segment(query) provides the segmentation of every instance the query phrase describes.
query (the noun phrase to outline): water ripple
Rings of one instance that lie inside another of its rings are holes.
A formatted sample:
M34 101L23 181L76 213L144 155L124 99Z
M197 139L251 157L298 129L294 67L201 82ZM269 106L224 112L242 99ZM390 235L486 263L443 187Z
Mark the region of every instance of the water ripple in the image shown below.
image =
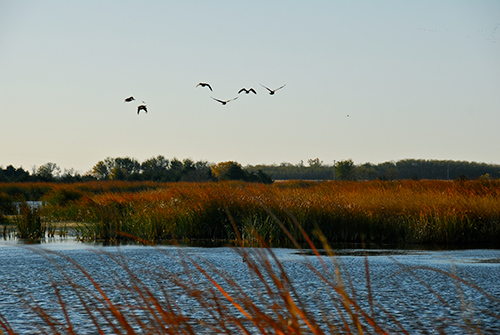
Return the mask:
M500 299L500 265L496 260L500 259L500 250L476 250L413 252L369 255L370 287L367 283L364 254L360 249L352 253L345 253L335 259L343 270L341 280L349 292L353 290L357 303L366 311L371 311L370 296L376 303L373 307L374 318L396 333L399 329L392 319L397 319L408 332L419 332L426 328L430 334L442 328L448 333L460 334L463 330L456 320L466 320L471 324L479 325L485 333L500 333L499 320L490 314L500 315L500 304L480 293L475 289L458 282L438 271L428 270L428 266L454 274L473 283L496 299ZM90 281L62 257L39 253L35 249L20 247L0 248L1 269L0 276L0 311L16 330L23 334L37 333L37 318L27 307L36 304L53 312L55 319L64 323L64 317L51 283L58 283L60 297L64 300L74 326L82 334L90 334L88 320L84 312L84 307L70 285L65 284L69 279L84 289L85 295L97 294ZM77 262L103 287L113 302L126 306L130 298L123 295L120 285L129 285L125 269L117 264L125 264L163 301L171 298L183 314L192 320L193 325L198 325L200 321L210 322L212 317L202 306L171 278L194 283L207 292L211 289L210 281L191 264L187 265L189 276L180 258L178 248L162 247L158 250L150 247L111 247L87 249L51 247L57 251ZM323 269L318 259L311 256L303 256L290 249L272 249L285 269L298 296L315 318L332 322L341 322L337 312L338 304L332 300L324 284L308 267L315 266L319 272L334 283L338 280L334 275L332 259L326 255L321 258L329 264L329 269ZM229 275L260 308L266 309L272 298L263 285L257 282L240 255L233 248L181 248L182 252L192 257L201 264L205 261L221 271L222 276ZM141 318L145 311L129 309L128 311ZM257 257L257 250L249 249L251 257ZM161 278L152 273L170 274ZM220 276L211 271L213 276L223 282ZM229 292L235 288L225 285ZM272 284L271 278L267 278L268 283Z

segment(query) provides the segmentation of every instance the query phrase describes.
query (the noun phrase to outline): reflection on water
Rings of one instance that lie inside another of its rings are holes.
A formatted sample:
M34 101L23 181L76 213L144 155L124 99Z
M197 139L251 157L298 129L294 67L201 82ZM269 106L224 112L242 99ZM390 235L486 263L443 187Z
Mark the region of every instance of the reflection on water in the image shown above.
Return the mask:
M392 249L372 246L365 250L351 244L349 248L335 248L337 262L345 269L344 276L356 293L358 303L366 310L370 310L365 268L365 258L369 262L371 290L375 301L380 304L375 310L377 320L388 329L398 333L398 326L382 311L386 310L411 333L422 333L423 328L432 334L441 327L448 333L464 333L459 325L450 324L450 320L467 318L487 333L500 333L500 280L500 250L491 249L455 250L440 250ZM62 266L77 277L78 272L71 270L67 263L56 257L45 258L35 251L41 249L61 252L82 265L102 286L107 288L111 298L120 301L121 295L115 288L116 280L109 274L120 275L120 269L100 252L104 251L114 255L123 255L131 269L142 276L145 282L154 287L164 286L184 314L195 321L212 318L178 287L166 282L160 282L143 270L148 267L168 269L170 273L181 276L185 275L183 266L179 262L179 250L198 259L203 259L231 276L251 296L259 293L244 261L234 248L226 247L162 246L156 248L134 245L125 245L120 247L78 243L69 238L42 241L40 246L20 246L17 241L0 241L0 312L6 317L14 328L22 333L29 334L37 332L33 317L20 301L28 295L42 306L51 309L56 302L50 279L63 280L55 265ZM336 307L324 289L323 283L307 267L306 262L321 267L318 259L308 250L304 255L291 248L273 248L274 253L289 275L297 292L308 308L320 320L324 317L337 320ZM61 294L73 302L70 308L74 325L79 333L95 333L87 328L89 322L82 315L83 306L74 299L70 290L61 290ZM458 284L442 273L430 270L426 267L449 271L472 282L494 299L488 298L467 286ZM202 285L206 280L203 276L195 274L195 280ZM332 257L322 256L323 260L332 261ZM248 249L251 254L259 249ZM434 290L439 296L429 291Z
M352 255L363 256L366 254L370 256L382 255L411 254L418 251L445 251L478 249L488 249L497 250L499 245L456 245L452 244L446 245L428 244L368 243L333 243L330 246L335 254L340 256L347 255ZM16 236L16 231L12 230L4 236L0 236L0 247L31 244L29 245L38 244L42 245L53 244L77 244L83 247L122 246L135 246L143 244L133 240L109 242L109 241L75 241L75 232L68 228L65 235L56 234L56 237L50 237L46 234L45 238L32 240L20 239ZM238 247L237 241L197 239L174 240L159 241L154 244L158 246L203 247L211 248L224 247ZM293 243L274 242L269 244L271 248L296 248ZM305 242L299 243L300 247L304 249L306 254L314 255L313 251L307 251L309 245ZM248 247L259 247L254 243L253 245L245 245ZM321 255L326 255L326 252L320 250Z

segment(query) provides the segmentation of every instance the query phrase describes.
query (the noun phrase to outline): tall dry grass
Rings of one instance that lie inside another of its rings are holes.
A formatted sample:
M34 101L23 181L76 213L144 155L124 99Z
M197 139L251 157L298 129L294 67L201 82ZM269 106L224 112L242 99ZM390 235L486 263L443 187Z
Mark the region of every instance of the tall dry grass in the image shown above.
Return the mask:
M124 239L115 232L120 231L150 242L168 239L211 239L234 240L236 236L227 215L230 211L238 230L247 242L254 241L255 232L270 244L289 240L277 223L278 218L290 231L292 236L300 242L304 242L303 234L290 220L290 214L297 218L301 228L311 235L313 231L320 230L329 242L448 243L499 243L500 239L500 181L477 180L450 182L445 181L351 182L285 182L269 185L233 182L205 183L172 183L158 184L142 190L115 189L101 192L85 191L79 186L56 186L43 198L47 203L43 213L52 220L80 222L77 233L80 238L90 240L109 240ZM263 208L269 208L272 215Z

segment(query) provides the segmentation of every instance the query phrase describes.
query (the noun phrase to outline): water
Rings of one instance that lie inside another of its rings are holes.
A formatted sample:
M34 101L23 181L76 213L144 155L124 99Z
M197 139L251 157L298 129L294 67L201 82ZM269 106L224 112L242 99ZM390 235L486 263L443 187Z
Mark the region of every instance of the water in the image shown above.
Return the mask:
M160 299L167 295L200 332L209 330L200 325L214 318L170 278L178 278L183 283L193 282L207 296L213 287L204 275L189 264L190 278L179 254L193 256L201 265L205 261L233 278L259 307L265 309L268 301L265 290L256 283L242 257L234 248L224 247L215 248L162 246L157 248L141 246L108 247L82 244L66 239L35 246L23 246L14 241L0 241L0 312L15 330L23 334L38 333L41 322L25 305L35 302L55 315L57 320L65 325L64 313L60 310L52 283L58 284L60 297L64 300L73 325L79 334L92 334L96 333L78 297L67 283L69 278L93 295L92 284L62 256L67 256L78 263L105 290L112 302L125 304L128 298L119 288L129 282L124 269L112 261L113 257L124 261ZM390 332L399 333L399 327L390 317L394 318L410 333L439 333L440 329L452 334L467 333L463 326L465 322L478 327L483 333L500 334L500 250L486 249L436 251L378 249L365 251L354 248L340 250L335 260L341 265L343 281L356 292L357 303L370 314L365 265L366 258L369 264L370 284L373 300L379 304L374 306L375 319ZM336 306L330 297L324 283L309 269L308 264L316 267L322 275L332 277L315 256L301 255L295 249L273 248L272 250L288 275L297 294L310 313L319 320L327 320L332 323L340 323ZM478 287L472 288L438 271L454 274ZM333 258L321 256L332 270ZM252 258L262 249L248 249ZM214 270L205 264L205 269L214 274ZM111 325L106 333L114 333ZM134 311L139 316L145 311ZM231 308L227 312L239 313ZM57 251L60 255L50 255Z

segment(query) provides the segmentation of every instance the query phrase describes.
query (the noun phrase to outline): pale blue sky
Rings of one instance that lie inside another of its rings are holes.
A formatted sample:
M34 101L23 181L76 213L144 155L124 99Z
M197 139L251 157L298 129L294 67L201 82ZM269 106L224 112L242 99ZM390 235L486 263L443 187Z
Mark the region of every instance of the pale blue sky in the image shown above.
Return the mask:
M0 164L30 169L52 161L64 169L73 168L84 173L106 157L132 157L142 161L157 155L215 162L234 160L244 165L293 163L318 157L327 164L350 158L357 164L381 162L408 158L464 160L500 164L500 1L84 1L0 1ZM258 95L240 95L239 99L224 106L209 98L233 99L241 87L256 88ZM130 95L147 102L149 113L136 115L137 103L125 104L124 99ZM271 97L259 83L274 88L287 85ZM195 86L201 81L210 83L215 91Z

